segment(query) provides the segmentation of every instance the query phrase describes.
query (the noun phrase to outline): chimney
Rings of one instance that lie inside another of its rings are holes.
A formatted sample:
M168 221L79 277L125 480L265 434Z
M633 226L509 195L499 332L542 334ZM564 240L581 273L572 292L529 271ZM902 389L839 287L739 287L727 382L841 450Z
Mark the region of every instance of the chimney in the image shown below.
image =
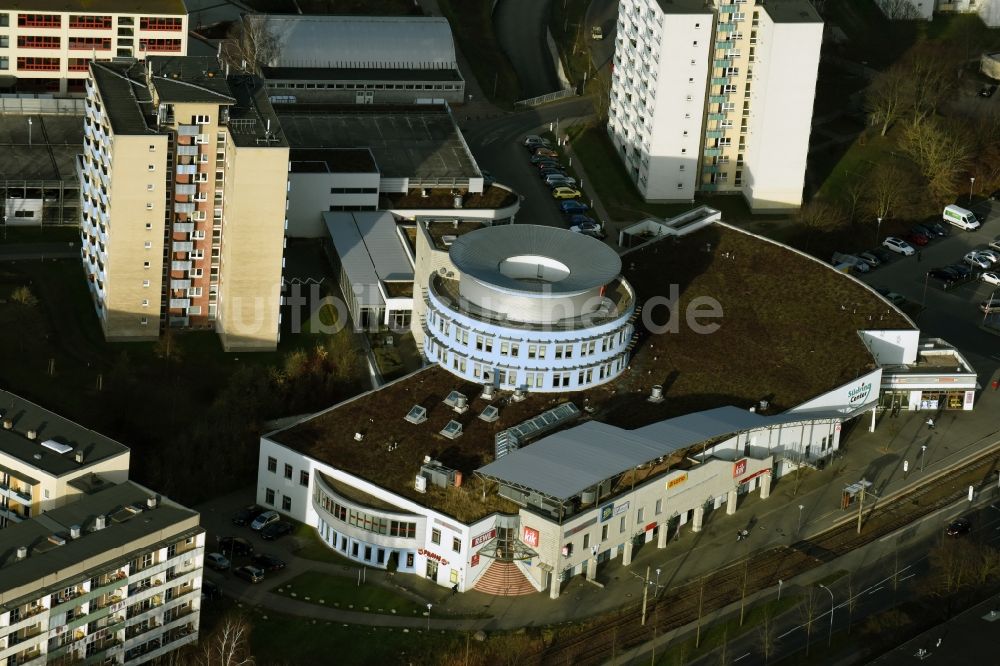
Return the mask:
M30 440L36 440L37 438L37 432L34 430L30 430L26 431L26 437Z
M16 553L17 561L25 560L28 554L28 550L26 546L21 546L17 549Z
M71 539L76 539L80 538L81 534L81 529L80 525L71 525L70 528L70 535Z
M74 459L77 464L82 464L84 461L84 453L81 449L77 449L74 453Z
M3 422L3 427L5 430L9 430L13 428L13 423L11 419L4 419Z
M151 509L155 509L158 505L158 501L156 497L149 497L146 502L147 508Z
M103 530L106 526L106 516L102 515L98 515L95 519L95 523L94 527L95 531Z

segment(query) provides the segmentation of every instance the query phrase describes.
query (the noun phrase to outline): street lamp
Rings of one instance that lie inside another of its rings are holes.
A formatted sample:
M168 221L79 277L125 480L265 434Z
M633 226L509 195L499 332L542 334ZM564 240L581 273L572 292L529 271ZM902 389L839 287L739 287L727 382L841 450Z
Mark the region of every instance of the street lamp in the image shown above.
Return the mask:
M877 225L875 241L875 242L877 246L879 242L880 232L880 224L881 226L882 217L878 217L877 220Z
M780 601L782 587L783 583L783 579L778 579L778 592L777 599Z
M32 119L30 116L27 120L29 133L28 135L29 143L29 147L31 146L32 142Z
M819 587L825 590L830 594L831 600L830 625L828 641L828 648L832 643L833 619L835 604L833 594L831 590L820 582Z
M970 177L970 189L969 202L971 206L973 194L973 188L975 180L975 177Z
M432 605L431 603L427 603L427 611L428 609L427 618L427 630L429 633L430 627L430 617L431 613Z
M926 444L921 446L921 450L920 471L922 472L924 468L924 455L927 448Z
M799 504L801 505L798 505L799 511L798 523L797 534L801 531L802 517L802 510L804 509L804 505Z

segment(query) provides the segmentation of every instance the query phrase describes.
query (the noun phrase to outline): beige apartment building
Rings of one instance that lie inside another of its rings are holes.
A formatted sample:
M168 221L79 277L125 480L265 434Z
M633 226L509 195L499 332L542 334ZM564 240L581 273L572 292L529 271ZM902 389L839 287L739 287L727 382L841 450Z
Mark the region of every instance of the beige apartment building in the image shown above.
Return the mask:
M9 0L0 4L0 76L15 76L18 90L24 92L82 93L88 74L88 63L93 60L109 61L115 58L144 58L148 55L170 53L187 54L188 15L183 0L145 0L129 2L122 0L89 0L85 2L68 2L64 0Z
M47 410L14 394L0 391L0 492L0 529L23 522L68 504L97 489L124 482L128 479L130 452L124 445Z
M199 526L199 515L130 481L94 491L71 503L0 531L0 664L143 664L198 639L205 533Z
M260 81L243 74L228 77L214 58L150 57L143 63L92 63L87 84L84 154L80 157L82 258L95 306L107 340L155 339L164 328L217 330L227 350L274 350L279 337L279 313L288 171L288 146Z

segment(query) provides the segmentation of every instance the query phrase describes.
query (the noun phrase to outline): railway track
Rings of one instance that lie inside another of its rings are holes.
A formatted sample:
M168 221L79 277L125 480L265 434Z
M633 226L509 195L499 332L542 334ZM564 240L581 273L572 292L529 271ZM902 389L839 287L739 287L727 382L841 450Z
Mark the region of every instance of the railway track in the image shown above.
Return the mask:
M1000 465L1000 452L992 448L965 462L959 469L950 470L883 503L876 503L864 519L862 533L857 535L856 521L847 521L809 539L759 552L700 579L693 580L669 589L647 604L647 625L641 625L641 604L627 607L566 630L559 630L551 644L527 658L527 663L543 665L556 664L597 665L610 660L613 655L654 638L654 632L659 634L695 622L698 618L763 589L773 587L780 580L787 580L893 532L964 497L970 484L981 488L986 481L990 486Z

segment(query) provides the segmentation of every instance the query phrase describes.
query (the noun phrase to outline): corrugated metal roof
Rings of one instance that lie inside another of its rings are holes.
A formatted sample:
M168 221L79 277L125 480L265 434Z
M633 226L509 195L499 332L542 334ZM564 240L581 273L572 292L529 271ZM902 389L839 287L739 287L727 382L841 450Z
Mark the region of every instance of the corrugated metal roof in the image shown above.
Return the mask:
M343 213L324 213L323 217L343 268L351 284L356 301L360 307L380 308L385 306L379 287L378 275L366 248L352 214L345 212Z
M378 276L383 281L413 280L414 276L413 266L403 248L394 217L389 212L357 212L352 214Z
M439 17L390 17L269 15L266 23L279 42L279 54L267 64L271 67L284 67L434 69L457 69L457 64L452 33L447 19Z
M547 496L565 500L608 478L654 460L692 447L700 443L755 428L826 419L845 419L872 407L868 404L848 414L833 410L821 412L793 413L765 416L732 406L728 406L685 415L633 430L626 430L595 421L588 422L544 438L526 447L512 452L476 471L486 476L534 490Z
M517 292L556 294L579 293L605 285L615 279L621 273L621 260L618 254L604 243L586 235L555 227L523 224L486 227L460 236L451 247L449 256L459 271L483 282ZM499 267L505 260L520 256L541 256L563 264L570 273L558 281L528 281L510 277L502 273Z

